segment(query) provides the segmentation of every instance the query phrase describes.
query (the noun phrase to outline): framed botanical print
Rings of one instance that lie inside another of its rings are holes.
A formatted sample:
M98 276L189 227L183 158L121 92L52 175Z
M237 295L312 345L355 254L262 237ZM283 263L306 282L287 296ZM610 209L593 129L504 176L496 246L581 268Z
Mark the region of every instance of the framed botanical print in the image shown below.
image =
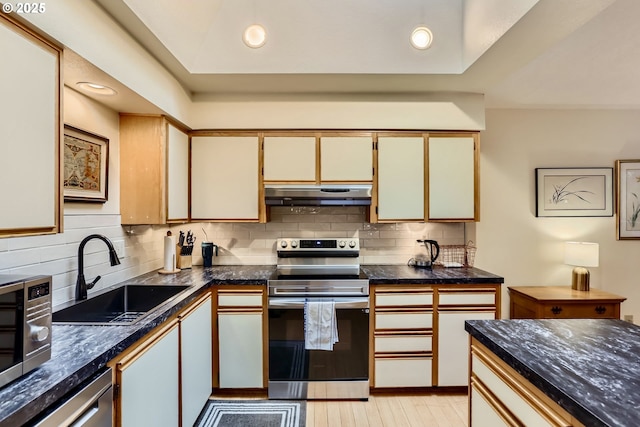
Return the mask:
M605 168L596 167L592 168L536 168L536 217L598 217L613 216L613 168Z
M616 176L616 202L617 222L616 224L618 240L633 239L640 239L640 160L617 160L615 164Z
M108 167L109 139L65 124L64 129L63 154L64 160L63 179L64 201L89 202L105 203L108 198Z

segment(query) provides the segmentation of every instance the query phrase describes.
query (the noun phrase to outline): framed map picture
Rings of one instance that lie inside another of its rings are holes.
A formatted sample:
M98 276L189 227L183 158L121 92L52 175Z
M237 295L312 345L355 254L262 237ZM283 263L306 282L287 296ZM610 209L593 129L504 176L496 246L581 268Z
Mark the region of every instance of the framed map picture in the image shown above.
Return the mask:
M103 203L107 201L108 193L108 139L65 124L64 129L64 137L63 154L64 158L63 183L65 201L89 202Z

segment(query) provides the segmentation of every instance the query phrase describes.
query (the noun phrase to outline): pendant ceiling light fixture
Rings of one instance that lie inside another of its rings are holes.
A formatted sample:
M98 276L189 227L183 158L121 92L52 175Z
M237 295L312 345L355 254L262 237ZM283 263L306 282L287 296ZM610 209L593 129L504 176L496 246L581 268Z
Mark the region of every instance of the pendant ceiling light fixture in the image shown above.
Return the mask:
M433 35L430 29L425 26L417 26L413 31L410 38L410 41L413 47L417 49L422 50L428 49L431 45L433 40Z
M243 34L243 40L246 45L251 48L260 48L265 44L266 40L266 31L264 27L258 24L253 24L246 28Z

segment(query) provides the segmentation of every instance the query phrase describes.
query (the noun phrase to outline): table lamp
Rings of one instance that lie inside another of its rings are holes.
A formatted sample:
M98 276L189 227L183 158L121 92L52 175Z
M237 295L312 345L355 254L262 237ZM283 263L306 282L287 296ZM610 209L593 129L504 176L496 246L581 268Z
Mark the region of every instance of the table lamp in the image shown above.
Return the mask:
M585 267L597 267L599 264L599 246L597 243L583 242L565 242L565 264L571 265L575 266L572 273L572 290L589 291L589 283L590 275L589 270Z

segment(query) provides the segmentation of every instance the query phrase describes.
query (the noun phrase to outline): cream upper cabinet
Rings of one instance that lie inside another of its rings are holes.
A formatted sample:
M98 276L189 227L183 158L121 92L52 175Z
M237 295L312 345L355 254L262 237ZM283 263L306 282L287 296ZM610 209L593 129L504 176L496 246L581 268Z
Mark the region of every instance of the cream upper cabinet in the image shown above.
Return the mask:
M258 221L259 217L259 141L257 136L192 136L192 145L191 158L192 162L191 179L191 216L193 220L239 220Z
M389 220L400 221L413 220L424 220L424 184L425 180L424 159L424 137L378 137L378 220L382 221Z
M316 138L313 136L299 136L276 137L264 136L264 181L271 181L316 182Z
M61 171L60 148L61 122L59 109L60 101L60 50L22 27L5 14L0 14L0 56L2 60L0 86L0 113L2 120L0 131L0 197L3 201L0 205L0 237L24 234L38 234L61 232Z
M167 218L170 222L172 220L187 219L189 216L188 212L189 204L189 136L181 130L171 124L168 124L168 153L167 166L168 170L167 175Z
M170 123L163 116L155 116L120 114L120 178L121 216L123 225L148 224L165 224L171 222L188 222L188 158L189 142L187 134Z
M340 182L344 181L355 182L362 181L367 182L371 182L373 178L373 144L371 136L361 137L355 137L323 136L320 141L320 151L321 155L320 168L320 174L321 182Z
M477 166L478 144L478 135L460 134L429 136L428 141L428 211L427 221L474 221L478 220L479 207L477 202L478 184Z

